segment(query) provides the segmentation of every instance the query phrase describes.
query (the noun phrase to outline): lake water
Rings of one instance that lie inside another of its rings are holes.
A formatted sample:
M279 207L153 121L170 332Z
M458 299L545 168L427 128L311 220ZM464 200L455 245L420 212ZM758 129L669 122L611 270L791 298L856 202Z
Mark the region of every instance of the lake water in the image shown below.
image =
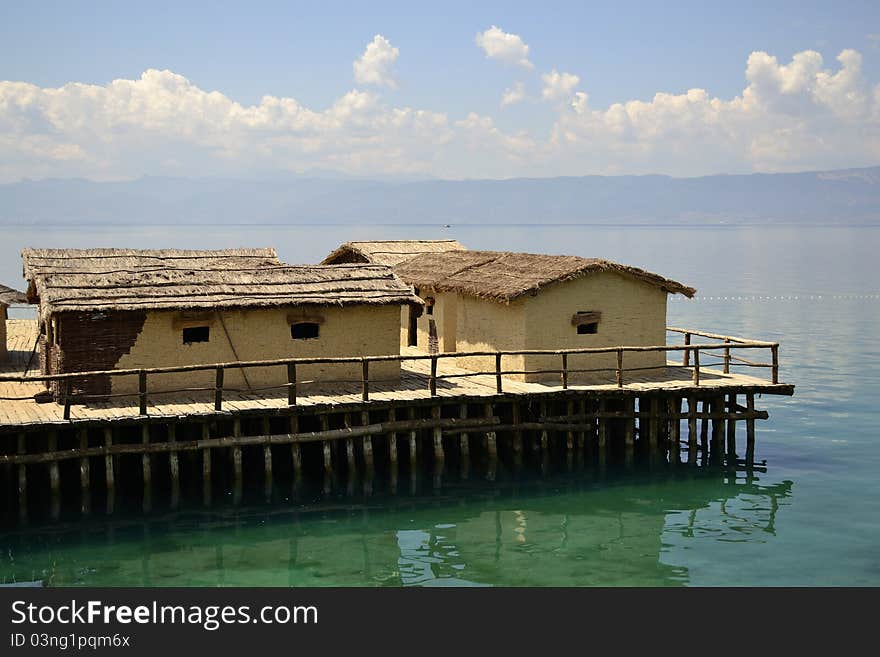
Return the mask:
M513 484L453 486L434 496L342 500L337 506L311 510L292 504L183 511L173 515L104 517L0 533L0 582L37 580L59 585L880 585L880 435L876 405L880 395L880 283L876 263L880 247L880 227L754 227L454 226L448 229L418 226L267 226L124 228L6 227L0 250L0 283L20 285L20 248L106 246L204 248L272 245L289 262L315 262L344 240L380 238L457 238L469 247L599 256L644 267L699 288L697 299L669 301L669 324L781 342L781 379L798 385L794 398L767 397L757 400L771 418L758 424L756 457L767 465L752 481L723 479L721 475L631 475L598 480L585 476Z

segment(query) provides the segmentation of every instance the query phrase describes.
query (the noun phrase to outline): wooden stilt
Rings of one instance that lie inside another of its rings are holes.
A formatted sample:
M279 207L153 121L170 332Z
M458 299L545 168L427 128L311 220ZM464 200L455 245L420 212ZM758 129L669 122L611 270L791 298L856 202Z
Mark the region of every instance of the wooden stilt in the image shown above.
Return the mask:
M669 458L671 463L677 466L680 462L680 425L681 405L682 400L678 397L669 398L668 404L669 418Z
M83 515L89 515L91 508L90 473L90 465L88 457L80 459L80 476L81 498L81 511ZM88 433L87 429L79 429L79 445L80 449L88 449Z
M418 468L417 455L417 434L416 430L410 430L408 438L409 465L410 479L410 493L415 494L417 487ZM417 416L416 407L410 407L409 412L409 420L415 420Z
M238 505L241 503L243 488L242 455L242 450L240 445L234 445L232 448L233 474L233 504ZM241 418L236 416L233 420L233 438L241 437Z
M462 479L468 479L469 475L470 466L469 437L467 433L462 433L459 438L460 456L460 470ZM460 410L459 415L460 419L465 420L468 415L468 407L466 403L460 405Z
M324 471L324 485L323 489L325 494L329 494L332 489L334 476L330 441L324 440L322 444ZM319 424L322 431L329 431L329 417L325 414L319 415Z
M302 458L301 445L297 442L291 442L291 456L293 475L293 485L294 495L298 491L302 484ZM292 435L299 432L299 418L296 414L289 417L289 429Z
M363 437L362 448L365 471L372 472L374 467L373 454L372 437L368 435ZM370 424L370 416L368 411L361 411L361 426L367 426Z
M730 394L728 397L728 409L726 421L727 425L726 439L727 445L727 456L729 465L735 465L736 461L736 422L734 418L737 406L737 394Z
M692 466L696 465L697 459L697 401L695 396L688 397L688 464Z
M204 448L202 452L203 492L203 505L210 506L212 502L211 457L211 448ZM210 428L208 423L201 423L201 435L203 440L208 440L210 437Z
M495 431L488 431L485 436L486 442L487 464L487 471L486 478L490 481L494 481L497 473L497 440ZM493 405L490 403L484 405L484 415L487 417L492 417L494 413Z
M515 428L512 433L512 443L514 462L514 468L518 470L522 467L522 429ZM521 411L519 403L514 401L511 406L512 420L512 424L516 427L521 424Z
M724 396L714 398L711 405L712 409L712 440L710 456L711 460L718 464L723 463L724 437Z
M273 466L271 445L267 443L263 446L264 466L264 497L267 502L271 500L273 484ZM270 419L267 417L262 418L262 430L264 435L271 435Z
M624 432L625 466L630 469L634 464L635 425L635 397L627 397L625 405Z
M107 453L104 458L105 472L106 496L106 514L112 514L115 506L115 482L114 457ZM108 426L103 429L103 440L105 447L110 448L113 443L113 437L112 428Z
M577 433L577 456L579 462L582 466L585 443L585 438L586 432L580 429ZM587 414L587 404L585 399L581 399L578 404L578 413L583 416Z
M648 435L649 450L653 456L656 452L658 447L659 421L659 399L655 397L649 398Z
M57 461L51 461L49 464L49 474L51 497L51 515L53 520L57 520L60 515L60 479L59 466ZM57 452L57 431L51 430L48 435L48 452Z
M608 432L608 418L602 416L607 411L607 403L604 398L600 398L598 405L598 424L597 428L598 434L597 445L598 449L597 456L600 473L604 474L606 465Z
M702 458L702 464L706 466L709 462L709 452L708 429L710 420L711 406L711 400L707 399L703 399L702 406L703 418L700 427L700 439Z
M27 522L27 511L28 507L27 494L27 468L26 464L22 463L17 467L18 482L19 519L23 524ZM26 453L26 435L23 431L17 434L17 454L22 455Z
M439 488L442 478L443 471L445 463L445 456L442 439L442 429L439 427L434 427L432 431L434 452L434 482L435 488ZM441 416L441 407L438 405L431 408L432 419L439 420Z
M142 479L143 487L143 508L145 512L149 512L152 507L152 457L148 452L142 455L142 471L143 475ZM145 423L141 425L141 443L146 446L150 444L150 426Z
M176 509L179 503L179 464L178 453L175 449L169 452L169 462L171 482L171 508ZM176 442L176 424L172 423L168 425L168 440L171 444Z
M392 494L396 494L397 490L398 471L397 432L391 432L388 436L389 466L389 480L390 490ZM394 408L388 409L388 422L396 422L396 412Z
M754 414L755 408L754 393L747 393L747 412L749 416L746 420L747 443L746 450L746 461L748 465L754 465L755 447L755 421Z

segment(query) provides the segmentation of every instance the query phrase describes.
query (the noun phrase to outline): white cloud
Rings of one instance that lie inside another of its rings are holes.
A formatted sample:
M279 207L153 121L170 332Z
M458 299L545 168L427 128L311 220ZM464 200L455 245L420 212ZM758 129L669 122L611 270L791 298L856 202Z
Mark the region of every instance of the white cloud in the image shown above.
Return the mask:
M394 77L392 69L399 55L399 49L395 47L383 35L376 35L367 46L362 56L353 62L353 67L355 80L358 84L384 86L397 89L397 82Z
M518 103L525 99L525 88L523 82L516 82L512 87L505 90L502 95L501 102L502 107Z
M560 101L568 101L572 98L574 91L580 80L577 75L564 72L560 73L554 69L549 73L541 75L544 85L542 92L542 97L546 100L553 102Z
M873 165L880 162L880 85L866 81L860 54L846 49L829 66L817 52L805 51L782 63L768 53L754 52L745 64L746 85L739 95L721 99L698 87L681 94L658 92L650 100L631 100L593 108L586 92L577 89L577 76L553 71L543 81L555 115L548 139L497 126L491 117L472 113L450 118L442 111L389 105L374 91L349 90L326 108L309 108L292 97L264 96L257 104L245 105L220 92L201 89L183 76L170 71L148 70L136 79L118 79L103 85L72 83L48 89L24 82L0 81L0 182L32 177L133 178L144 174L199 175L235 175L317 168L360 174L420 174L444 177L491 177L663 172L675 175L697 175L722 171L776 171ZM516 84L506 92L520 93Z
M489 29L477 34L475 40L477 45L484 50L488 58L498 60L508 64L514 64L530 70L535 67L528 58L529 48L519 35L504 32L501 28L493 25Z

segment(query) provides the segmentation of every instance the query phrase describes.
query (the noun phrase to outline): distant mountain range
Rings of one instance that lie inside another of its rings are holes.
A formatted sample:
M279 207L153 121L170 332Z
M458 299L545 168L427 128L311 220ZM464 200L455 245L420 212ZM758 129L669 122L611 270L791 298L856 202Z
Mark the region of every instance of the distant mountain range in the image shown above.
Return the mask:
M880 224L880 167L858 169L782 174L720 175L692 178L675 178L661 175L564 177L497 180L431 180L413 181L369 180L317 174L306 176L253 180L204 178L198 179L147 177L125 182L96 182L80 179L49 179L0 185L0 224L236 224L257 223L282 224L358 223L381 224L569 223L636 224L708 224L767 223Z

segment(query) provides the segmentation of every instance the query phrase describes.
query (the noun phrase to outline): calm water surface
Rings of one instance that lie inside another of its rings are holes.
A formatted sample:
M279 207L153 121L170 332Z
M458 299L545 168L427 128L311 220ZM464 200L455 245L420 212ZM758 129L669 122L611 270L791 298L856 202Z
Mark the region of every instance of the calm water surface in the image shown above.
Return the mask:
M768 465L753 481L723 479L720 475L611 477L598 482L589 475L515 484L447 486L440 495L342 500L314 511L291 503L240 510L183 511L173 515L102 517L0 533L0 582L36 581L57 585L489 585L880 585L880 444L876 407L880 394L880 287L875 262L880 249L880 228L771 227L619 228L589 226L397 227L304 226L165 227L153 229L80 228L6 227L0 249L0 281L16 285L20 279L21 246L110 246L204 248L274 245L287 262L314 262L345 239L455 237L470 247L600 256L641 266L698 287L698 299L670 301L669 324L781 341L782 378L798 385L795 397L757 400L772 416L758 426L757 457Z

